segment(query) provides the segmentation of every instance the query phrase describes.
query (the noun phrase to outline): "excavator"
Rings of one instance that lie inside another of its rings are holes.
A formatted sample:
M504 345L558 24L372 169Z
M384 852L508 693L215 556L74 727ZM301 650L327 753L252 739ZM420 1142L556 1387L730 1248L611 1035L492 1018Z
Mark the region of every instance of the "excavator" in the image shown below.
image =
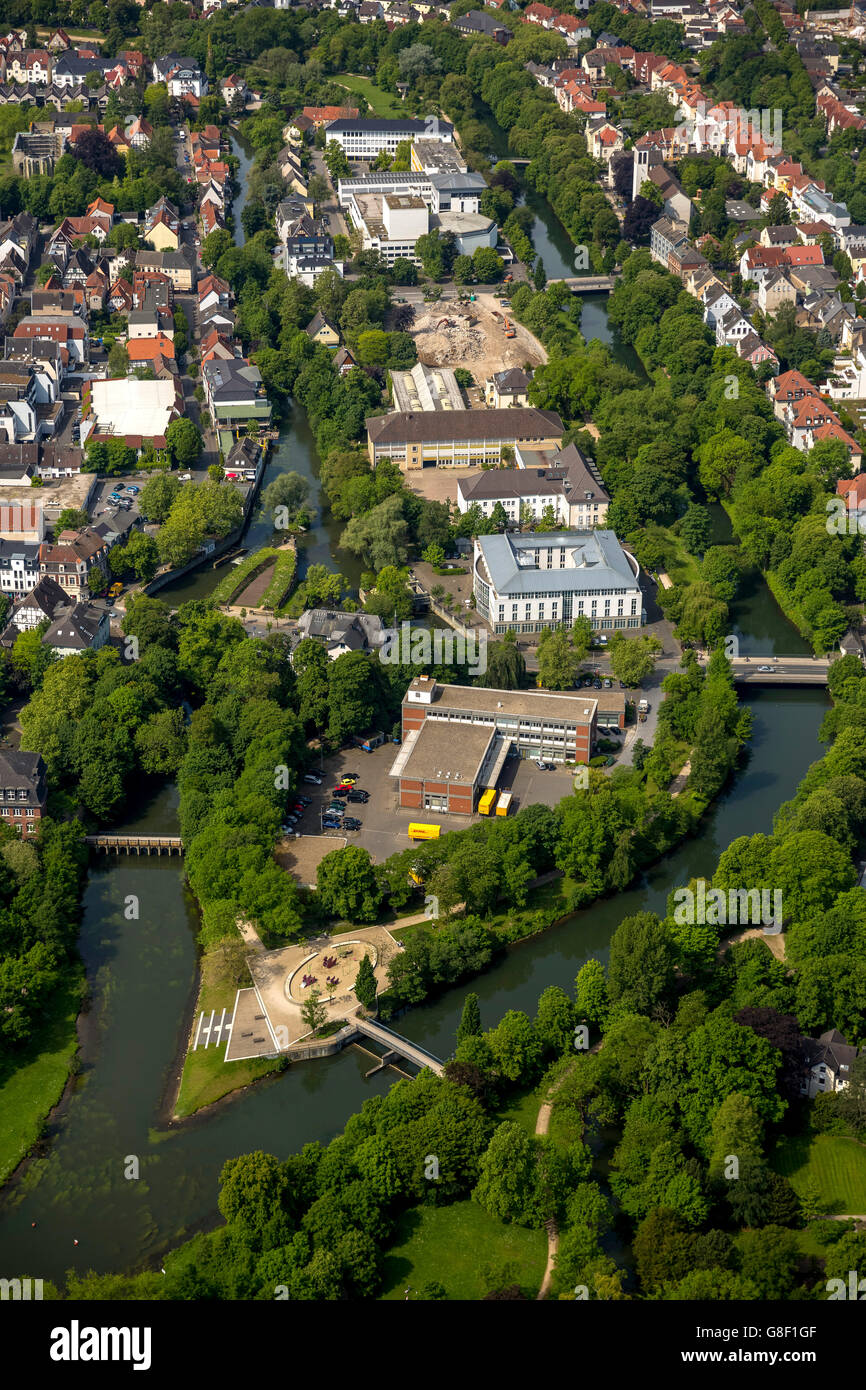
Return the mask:
M507 317L504 322L504 336L508 339L512 339L516 337L516 331L514 327Z

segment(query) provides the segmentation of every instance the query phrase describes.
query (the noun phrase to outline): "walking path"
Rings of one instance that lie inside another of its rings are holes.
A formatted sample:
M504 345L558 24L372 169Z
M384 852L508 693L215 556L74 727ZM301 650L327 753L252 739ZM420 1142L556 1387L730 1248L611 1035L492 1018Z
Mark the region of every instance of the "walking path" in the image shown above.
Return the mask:
M558 1246L558 1229L553 1219L546 1223L548 1238L548 1251L546 1265L541 1285L537 1297L537 1301L544 1301L549 1294ZM536 1122L535 1132L536 1136L544 1136L548 1133L552 1110L552 1100L546 1100L540 1107Z

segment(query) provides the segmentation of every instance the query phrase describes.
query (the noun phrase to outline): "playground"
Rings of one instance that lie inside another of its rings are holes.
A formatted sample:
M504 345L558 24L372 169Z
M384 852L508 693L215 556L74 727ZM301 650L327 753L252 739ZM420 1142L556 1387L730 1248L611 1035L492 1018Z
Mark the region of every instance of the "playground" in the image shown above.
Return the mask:
M297 968L286 982L286 992L289 998L302 1005L313 990L320 994L323 1004L337 998L345 999L353 989L361 960L365 956L369 956L375 972L378 956L376 944L357 940L338 941L318 951Z
M343 936L325 936L268 951L255 949L246 958L258 998L281 1050L285 1050L308 1034L310 1030L302 1015L303 1004L316 991L326 1010L327 1021L345 1018L360 1007L353 990L362 956L370 955L379 990L387 988L387 965L399 949L398 943L383 926L358 928Z

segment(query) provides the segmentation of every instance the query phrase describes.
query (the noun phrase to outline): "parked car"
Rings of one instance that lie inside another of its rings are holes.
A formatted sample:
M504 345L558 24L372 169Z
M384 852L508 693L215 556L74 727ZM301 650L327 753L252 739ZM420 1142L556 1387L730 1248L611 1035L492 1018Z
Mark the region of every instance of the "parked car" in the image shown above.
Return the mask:
M136 485L127 485L125 489L126 492L135 495L139 494L140 488Z
M305 784L321 785L323 779L319 775L307 772L309 773L304 774L303 780Z
M612 688L612 681L607 678L603 680L603 688L607 689Z
M356 831L362 828L362 822L356 818L352 817L344 817L342 823L343 828L350 831Z
M354 789L347 794L347 801L357 803L361 803L366 804L369 799L369 793L363 790L358 789Z
M346 772L340 775L340 780L345 783L357 783L360 779L360 774L352 772Z
M535 764L538 769L543 771L547 769L547 764L543 761L539 759L535 759Z
M303 795L296 796L296 803L308 807L312 804L311 797Z
M338 783L333 789L333 794L338 796L347 793L353 789L353 783Z
M184 473L178 475L178 480L184 482L188 481L192 481L192 473Z

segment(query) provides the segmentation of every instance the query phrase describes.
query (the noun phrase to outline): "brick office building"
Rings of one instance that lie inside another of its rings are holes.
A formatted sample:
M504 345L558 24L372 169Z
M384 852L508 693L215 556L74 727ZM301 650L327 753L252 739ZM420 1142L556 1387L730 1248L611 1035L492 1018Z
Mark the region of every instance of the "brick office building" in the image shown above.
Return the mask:
M390 772L399 784L399 805L408 808L471 815L483 790L496 785L507 758L512 753L551 761L588 763L596 734L597 700L586 695L523 691L505 691L442 684L422 675L411 682L402 705L402 746Z

